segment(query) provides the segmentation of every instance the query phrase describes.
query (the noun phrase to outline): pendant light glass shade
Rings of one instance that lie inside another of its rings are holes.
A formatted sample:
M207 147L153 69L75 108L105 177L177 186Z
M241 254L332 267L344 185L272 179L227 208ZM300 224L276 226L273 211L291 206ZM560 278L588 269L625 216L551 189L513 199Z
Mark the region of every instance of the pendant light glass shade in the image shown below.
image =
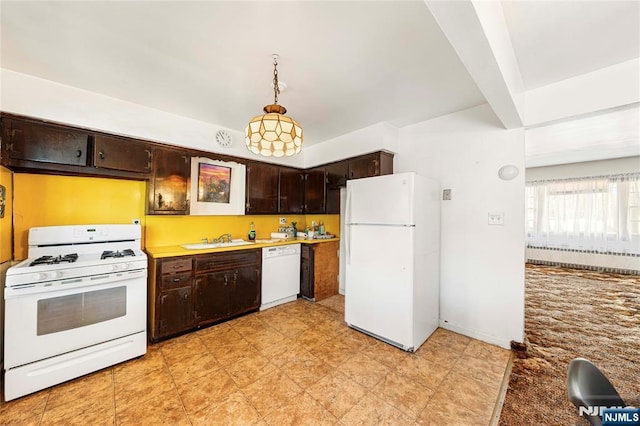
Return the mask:
M277 56L274 55L274 89L275 103L264 107L265 114L254 117L245 129L245 140L247 148L253 153L264 156L271 156L278 157L295 155L301 152L303 140L303 130L297 121L292 118L285 116L286 110L283 106L277 104L279 89L277 77Z

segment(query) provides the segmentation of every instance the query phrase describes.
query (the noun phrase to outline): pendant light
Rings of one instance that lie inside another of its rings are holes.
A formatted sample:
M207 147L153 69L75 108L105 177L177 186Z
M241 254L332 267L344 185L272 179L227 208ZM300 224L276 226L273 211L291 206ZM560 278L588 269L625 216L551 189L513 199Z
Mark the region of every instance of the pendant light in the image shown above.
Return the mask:
M284 115L287 110L282 106L278 104L278 96L280 92L280 87L278 81L278 72L277 68L279 56L275 53L273 57L274 73L273 71L274 103L263 107L265 114L254 117L245 129L245 139L247 148L252 152L259 155L280 157L285 156L291 156L299 153L302 149L303 137L303 131L298 122L291 118Z

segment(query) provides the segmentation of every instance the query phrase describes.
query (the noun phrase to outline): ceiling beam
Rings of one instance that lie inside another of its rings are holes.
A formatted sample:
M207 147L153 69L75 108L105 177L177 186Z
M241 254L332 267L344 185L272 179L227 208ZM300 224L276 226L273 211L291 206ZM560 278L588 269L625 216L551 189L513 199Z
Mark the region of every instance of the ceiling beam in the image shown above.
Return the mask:
M523 127L524 107L524 87L511 42L500 2L483 2L471 0L450 2L424 0L427 6L469 73L506 129Z

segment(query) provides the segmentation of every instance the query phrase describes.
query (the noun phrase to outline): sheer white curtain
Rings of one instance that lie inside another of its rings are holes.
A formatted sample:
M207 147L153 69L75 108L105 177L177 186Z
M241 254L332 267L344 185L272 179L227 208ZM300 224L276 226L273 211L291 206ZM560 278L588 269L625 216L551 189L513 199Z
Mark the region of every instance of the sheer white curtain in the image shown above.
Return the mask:
M572 179L526 182L526 219L527 245L534 247L547 247L602 252L640 254L640 173Z

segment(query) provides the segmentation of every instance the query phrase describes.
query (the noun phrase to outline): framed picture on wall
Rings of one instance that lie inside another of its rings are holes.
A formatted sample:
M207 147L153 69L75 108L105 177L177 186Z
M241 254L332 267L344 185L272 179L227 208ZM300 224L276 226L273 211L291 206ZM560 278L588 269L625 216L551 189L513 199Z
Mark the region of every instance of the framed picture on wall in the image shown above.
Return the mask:
M231 179L231 167L222 166L206 163L198 163L198 184L197 201L201 202L222 203L228 204L230 201Z
M190 201L190 215L245 215L245 191L246 169L244 164L214 160L204 157L191 157L191 172L190 191L192 195Z

